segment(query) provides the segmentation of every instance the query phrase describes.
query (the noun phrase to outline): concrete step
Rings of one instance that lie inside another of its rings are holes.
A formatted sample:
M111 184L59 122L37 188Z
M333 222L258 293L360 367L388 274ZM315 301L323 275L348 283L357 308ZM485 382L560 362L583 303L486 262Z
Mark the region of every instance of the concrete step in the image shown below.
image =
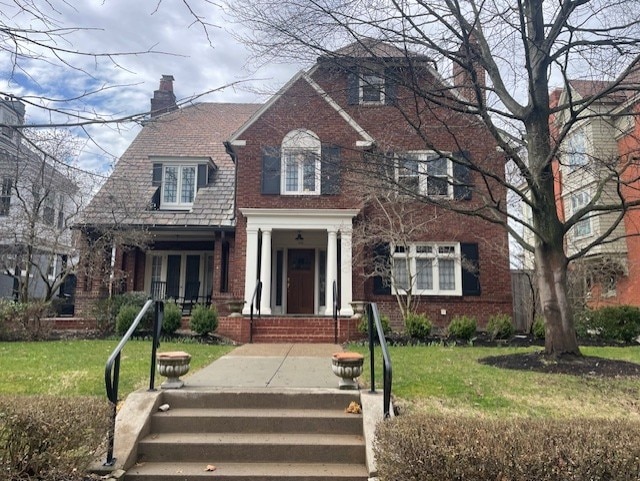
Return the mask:
M270 480L301 481L367 481L368 474L364 465L323 463L207 463L149 463L139 464L131 468L126 475L126 481L145 481L149 480L168 481L177 481L207 479L215 479L219 481L247 481ZM212 464L216 467L215 471L206 471L207 464Z
M232 408L237 409L305 409L309 410L318 409L334 409L344 411L352 401L359 402L359 395L357 391L341 391L329 389L325 391L297 391L274 392L262 390L232 390L212 392L205 392L176 390L163 392L163 401L170 405L170 409L185 408L224 409Z
M249 462L266 463L270 462L283 463L294 461L298 463L354 463L365 465L365 447L363 435L342 435L326 434L320 435L298 434L248 433L153 433L141 441L138 446L139 462L159 462L171 459L182 462L201 462L205 465L226 462L236 463Z
M346 414L344 410L314 409L259 409L255 408L241 409L232 409L179 408L156 413L152 417L151 431L155 433L187 432L196 433L218 433L222 432L245 433L251 432L258 433L303 433L326 434L348 434L357 435L362 433L362 415Z

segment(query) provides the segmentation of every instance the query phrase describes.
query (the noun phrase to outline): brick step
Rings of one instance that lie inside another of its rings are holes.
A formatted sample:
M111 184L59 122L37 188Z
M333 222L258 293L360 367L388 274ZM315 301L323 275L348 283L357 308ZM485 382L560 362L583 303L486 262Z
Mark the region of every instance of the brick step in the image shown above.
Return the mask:
M303 463L218 463L214 462L200 463L148 463L136 465L127 472L126 481L145 481L149 480L168 481L177 481L205 479L215 479L221 481L247 481L270 480L301 481L366 481L369 477L364 465L345 464ZM213 464L217 468L213 472L204 470L208 464Z
M357 463L364 466L365 460L365 448L363 435L344 435L326 434L322 435L267 433L153 433L138 443L139 462L159 462L171 459L182 462L200 462L206 465L226 462L235 463L251 462L256 463L284 463L294 461L298 463Z
M151 428L154 433L188 432L193 433L218 433L223 432L246 433L250 432L259 433L304 433L327 434L348 434L357 435L362 432L362 415L345 414L344 410L320 409L235 409L179 408L156 413L152 417Z
M335 324L332 317L305 317L291 316L285 317L271 316L254 319L253 328L253 342L263 342L267 343L284 342L336 343L335 334ZM349 318L338 318L338 343L361 337L357 330L357 320Z
M344 410L352 401L361 402L358 391L339 391L331 389L310 391L306 390L271 391L243 389L230 389L222 391L204 392L177 390L163 392L163 402L170 405L170 409L185 408L224 409L295 409L311 410L315 409Z

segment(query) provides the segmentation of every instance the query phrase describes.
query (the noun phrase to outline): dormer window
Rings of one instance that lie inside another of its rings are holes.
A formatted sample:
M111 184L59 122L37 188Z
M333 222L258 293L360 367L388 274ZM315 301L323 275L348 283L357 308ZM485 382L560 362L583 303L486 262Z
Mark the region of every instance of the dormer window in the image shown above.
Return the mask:
M209 159L195 158L191 157L180 159L173 158L161 159L153 159L163 161L153 164L152 184L159 187L151 201L151 210L163 209L170 210L189 210L193 205L198 189L213 182L213 177L216 167Z
M162 203L161 207L166 208L174 207L175 208L191 208L195 197L196 179L196 165L163 165L163 174L162 191L161 195Z
M383 77L378 75L363 75L360 79L360 84L359 95L361 104L385 104L385 81Z

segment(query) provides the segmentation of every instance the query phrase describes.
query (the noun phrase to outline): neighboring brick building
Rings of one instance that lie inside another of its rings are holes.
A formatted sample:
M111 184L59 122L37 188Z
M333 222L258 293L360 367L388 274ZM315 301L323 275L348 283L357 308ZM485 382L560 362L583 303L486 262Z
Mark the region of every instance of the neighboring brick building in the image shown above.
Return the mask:
M501 226L427 203L416 204L434 222L402 245L378 242L365 250L354 226L371 221L380 211L366 202L368 190L390 188L389 182L412 197L430 198L462 210L480 208L488 188L466 165L469 161L486 166L499 178L504 175L504 159L480 123L445 106L425 102L421 109L414 109L405 53L386 44L368 42L353 45L318 60L310 70L297 74L264 105L200 104L158 116L146 126L117 164L113 175L95 199L84 223L89 231L112 216L113 197L125 202L116 215L124 225L143 226L154 238L148 248L114 256L116 265L126 272L127 288L150 290L160 285L168 297L186 297L189 283L198 284L199 301L211 299L221 307L230 296L246 300L243 314L247 314L258 279L262 282L261 322L280 326L280 334L259 338L265 340L293 338L304 323L327 336L306 335L307 340L331 340L333 323L321 323L332 314L334 282L339 292L341 320L347 321L353 314L351 301L377 301L398 330L402 326L394 291L409 288L421 301L418 309L429 314L437 325L444 326L456 315L474 315L482 326L493 313L511 313L512 307L506 232ZM416 78L437 90L447 90L428 58L413 56L410 64L421 73ZM245 318L224 318L221 331L246 341ZM390 273L371 272L363 258L381 255L389 260ZM340 340L354 336L354 320L340 324ZM493 195L506 201L504 188L491 185ZM430 139L428 145L412 126L419 123ZM398 202L412 202L403 196L395 197Z

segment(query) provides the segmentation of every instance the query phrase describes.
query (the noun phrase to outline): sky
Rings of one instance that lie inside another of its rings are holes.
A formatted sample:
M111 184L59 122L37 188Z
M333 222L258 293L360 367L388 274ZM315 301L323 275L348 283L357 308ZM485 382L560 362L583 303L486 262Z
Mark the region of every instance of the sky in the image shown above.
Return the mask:
M161 76L167 74L175 76L174 90L179 102L213 90L196 101L239 102L265 101L268 93L274 93L304 65L272 64L258 68L257 62L251 61L249 49L232 36L244 27L235 23L222 9L206 0L189 0L187 4L181 0L50 0L51 8L39 0L18 0L23 5L41 8L54 24L65 36L35 37L72 52L101 54L108 53L119 54L111 57L73 54L65 54L62 59L54 59L46 49L30 46L32 54L41 58L16 58L6 48L6 39L0 36L0 92L25 97L26 101L46 107L27 105L26 124L48 124L68 121L69 117L51 112L51 108L62 108L93 117L120 118L148 111L153 91L158 89ZM124 152L141 127L134 123L113 123L101 125L88 125L82 151L77 161L79 167L107 175L114 161ZM0 25L23 29L43 30L38 15L24 10L17 10L14 3L0 0ZM205 22L209 23L208 34L195 19L189 8ZM57 101L82 96L87 92L96 92L77 100L64 102Z

